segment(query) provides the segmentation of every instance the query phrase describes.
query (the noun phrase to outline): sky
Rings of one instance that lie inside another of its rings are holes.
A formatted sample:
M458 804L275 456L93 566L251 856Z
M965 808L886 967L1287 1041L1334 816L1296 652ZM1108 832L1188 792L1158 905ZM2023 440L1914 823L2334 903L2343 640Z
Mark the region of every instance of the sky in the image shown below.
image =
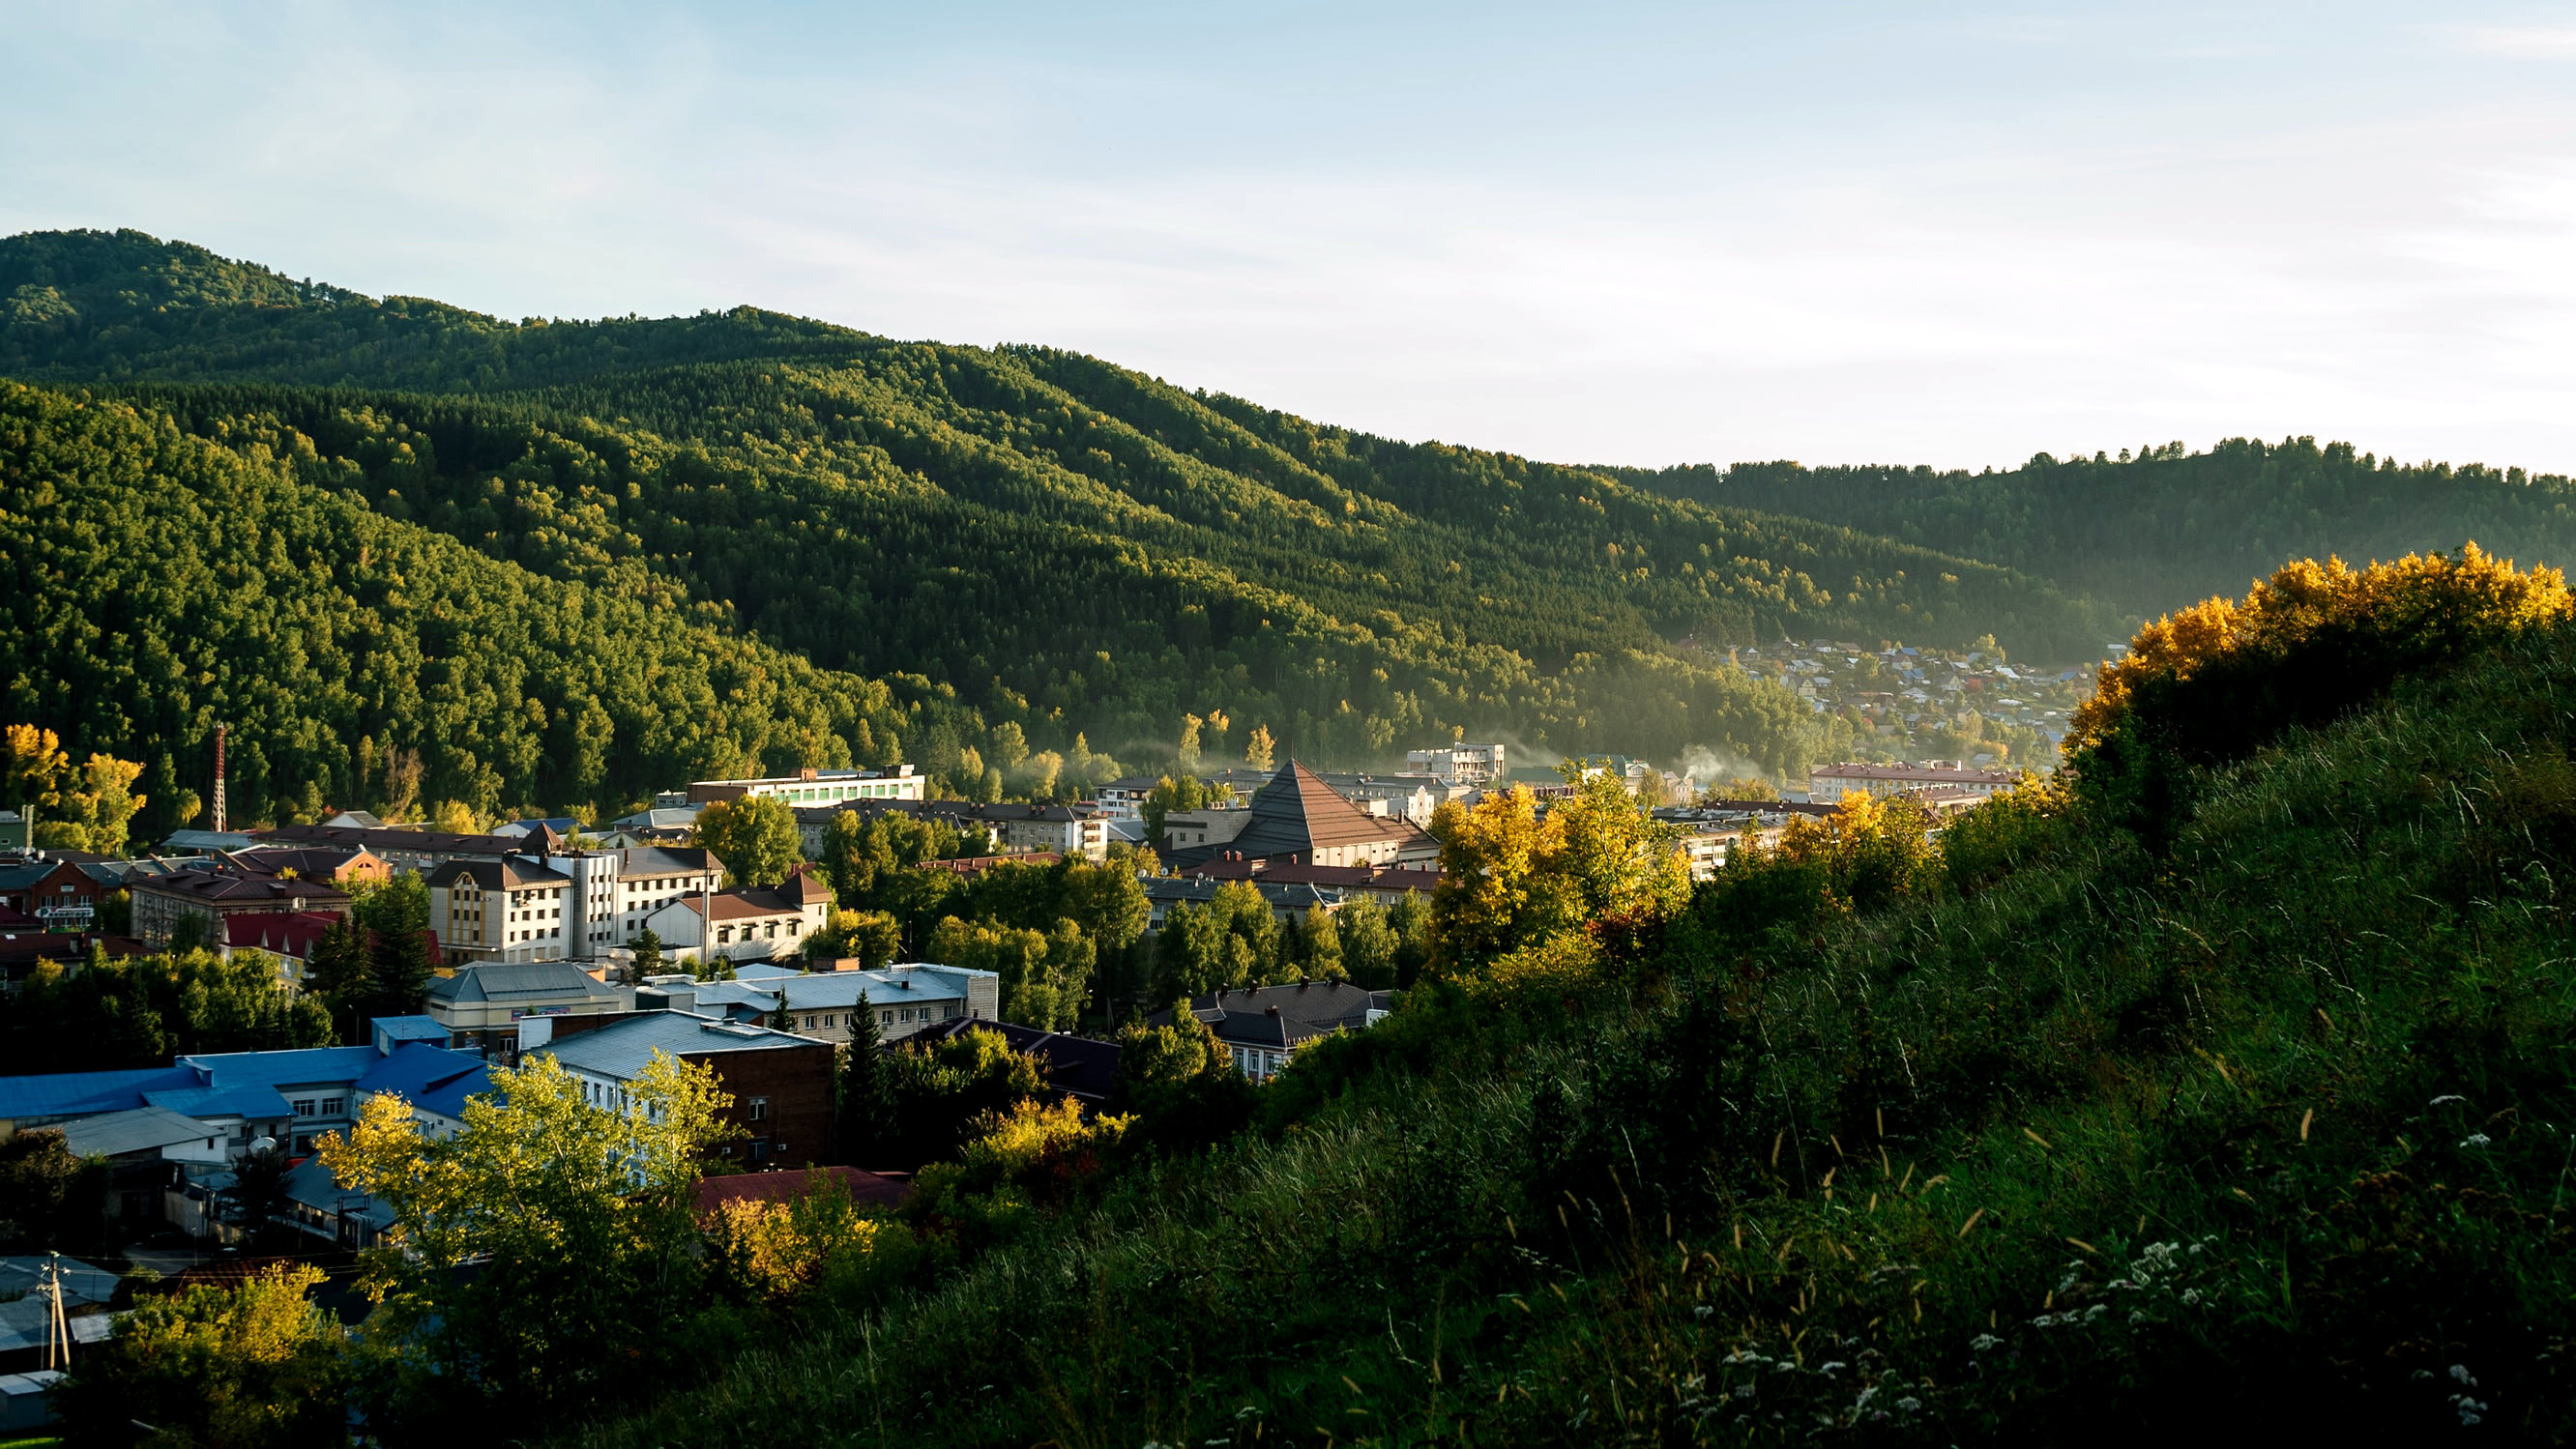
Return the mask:
M127 226L365 292L424 295L504 316L656 315L749 303L902 338L1051 344L1342 426L1580 462L1654 465L1763 459L1974 467L2182 440L2311 435L2397 456L2576 474L2576 4L1958 5L1939 3L1420 5L1393 3L478 6L0 3L0 230Z

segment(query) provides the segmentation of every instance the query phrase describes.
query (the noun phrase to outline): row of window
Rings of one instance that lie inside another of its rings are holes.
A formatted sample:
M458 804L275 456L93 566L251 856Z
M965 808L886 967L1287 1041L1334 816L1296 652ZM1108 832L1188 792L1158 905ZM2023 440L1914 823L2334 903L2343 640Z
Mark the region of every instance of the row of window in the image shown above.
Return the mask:
M344 1116L346 1112L346 1099L342 1097L318 1098L318 1113L316 1099L295 1099L291 1104L293 1114L301 1119L317 1116L332 1117Z

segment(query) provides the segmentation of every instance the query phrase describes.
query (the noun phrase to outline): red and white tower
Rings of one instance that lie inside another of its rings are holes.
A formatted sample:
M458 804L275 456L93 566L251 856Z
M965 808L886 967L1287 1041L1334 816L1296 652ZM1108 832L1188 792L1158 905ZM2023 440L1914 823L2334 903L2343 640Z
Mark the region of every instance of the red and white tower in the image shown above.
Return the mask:
M215 734L215 752L211 826L213 831L220 833L228 830L225 780L226 772L226 748L227 726L218 725Z

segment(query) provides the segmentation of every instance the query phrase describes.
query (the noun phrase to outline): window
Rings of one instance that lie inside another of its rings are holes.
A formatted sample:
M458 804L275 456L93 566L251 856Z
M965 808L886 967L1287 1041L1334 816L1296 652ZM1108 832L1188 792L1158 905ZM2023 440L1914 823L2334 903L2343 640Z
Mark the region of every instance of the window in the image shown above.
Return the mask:
M322 1099L321 1106L321 1114L325 1116L333 1116L344 1115L346 1111L346 1105L345 1098L336 1098Z
M762 1121L766 1119L769 1101L766 1097L750 1097L747 1103L747 1121Z
M890 1026L894 1024L894 1014L890 1009L879 1012L881 1025Z
M316 1102L312 1099L298 1099L292 1102L292 1113L298 1117L309 1117L315 1115Z

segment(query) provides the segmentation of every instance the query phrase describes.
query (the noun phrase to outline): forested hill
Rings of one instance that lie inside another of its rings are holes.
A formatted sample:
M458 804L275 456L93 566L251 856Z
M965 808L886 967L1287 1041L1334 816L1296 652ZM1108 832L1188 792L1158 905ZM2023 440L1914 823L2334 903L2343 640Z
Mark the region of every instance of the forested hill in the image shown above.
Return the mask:
M1309 760L1384 765L1406 744L1471 730L1565 751L1615 751L1668 759L1701 745L1783 771L1847 746L1800 702L1721 665L1703 646L1818 635L1966 646L1985 634L2040 658L2092 658L2119 629L2106 611L2025 576L1841 527L1680 500L1595 472L1435 444L1409 445L1340 432L1061 352L904 343L746 309L663 321L511 323L412 299L373 300L131 233L56 233L0 241L0 371L45 383L108 386L195 436L284 461L296 480L548 576L627 591L674 583L718 626L853 674L935 680L1042 754L1076 746L1166 761L1188 713L1228 721L1233 749L1258 724ZM1012 763L1018 743L980 752L964 734L919 761L958 780Z
M2356 563L2476 542L2491 554L2562 567L2576 557L2576 492L2567 477L2477 465L2409 464L2302 437L2274 444L2236 438L2199 453L2175 443L2086 459L2037 456L2018 469L1975 473L1899 467L1807 467L1783 462L1648 471L1606 468L1636 486L1717 506L1781 511L1870 530L1933 549L1974 557L2052 580L2068 592L2107 600L2129 615L2151 616L2215 595L2233 595L2285 557L2338 555Z
M628 580L611 589L550 581L296 480L293 463L188 437L167 414L0 380L0 548L16 614L0 645L7 718L57 728L78 757L93 749L142 762L146 836L192 817L217 720L231 725L230 796L237 820L314 816L326 803L413 806L458 799L482 811L545 802L630 800L671 782L783 759L832 764L888 762L926 736L982 743L982 721L935 690L866 681L726 633L718 610L689 604L678 587Z

